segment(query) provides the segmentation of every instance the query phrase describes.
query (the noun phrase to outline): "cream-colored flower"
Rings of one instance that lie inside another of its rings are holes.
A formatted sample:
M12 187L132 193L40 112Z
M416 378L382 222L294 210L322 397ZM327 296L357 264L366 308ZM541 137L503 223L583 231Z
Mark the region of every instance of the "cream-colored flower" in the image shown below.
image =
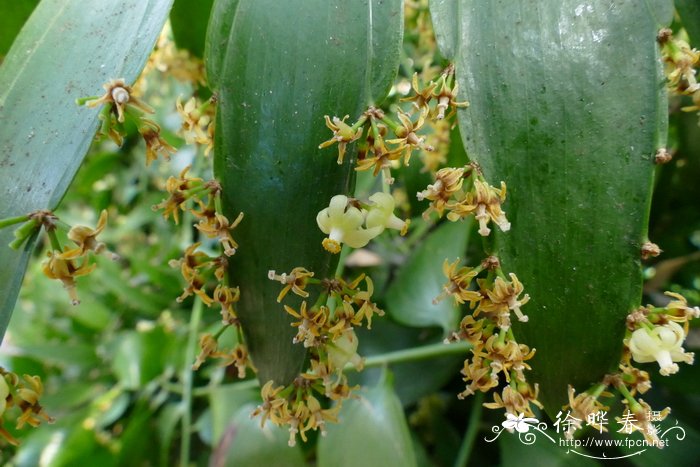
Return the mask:
M405 235L407 231L409 223L397 217L394 213L395 201L392 195L387 193L379 192L369 197L369 200L374 203L367 214L366 223L366 227L369 229L380 226L383 228L389 228L399 230L401 235Z
M326 250L332 253L339 253L341 243L345 243L354 248L360 248L366 245L370 240L378 235L383 231L383 227L363 228L366 212L352 205L348 197L343 195L336 195L331 200L329 206L318 213L317 218L317 223L322 232L329 236L324 240L323 245Z
M364 362L357 352L359 341L353 329L347 329L340 336L327 346L328 358L330 364L333 369L343 369L349 362L359 370L362 369Z
M635 330L627 343L635 362L644 363L656 361L660 366L660 374L665 376L676 373L679 369L678 365L674 362L684 362L692 364L694 359L694 353L686 353L682 347L685 335L681 326L672 321L660 326L656 326L652 329L642 328Z

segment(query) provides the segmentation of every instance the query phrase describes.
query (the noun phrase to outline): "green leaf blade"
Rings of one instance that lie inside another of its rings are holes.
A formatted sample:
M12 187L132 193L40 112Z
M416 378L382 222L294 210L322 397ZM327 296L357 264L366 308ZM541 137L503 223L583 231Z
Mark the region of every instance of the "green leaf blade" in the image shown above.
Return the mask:
M454 261L463 256L466 250L471 222L448 222L435 230L418 246L404 266L397 272L397 276L387 291L385 298L388 312L396 321L405 325L419 327L440 326L446 332L456 327L459 321L455 304L450 296L436 304L432 301L439 295L446 280L442 272L443 260Z
M0 63L10 48L15 38L20 31L23 25L30 15L38 3L38 0L27 0L23 1L9 0L0 0L0 11L2 11L2 15L0 15Z
M320 438L318 445L318 467L340 467L398 465L408 467L417 465L408 425L400 402L385 374L385 378L378 386L362 392L358 399L351 399L344 403L340 413L341 424L327 426L327 436Z
M316 214L327 205L334 194L352 194L354 151L349 149L344 165L337 165L337 148L319 149L319 144L332 136L323 121L324 115L357 118L369 102L381 100L384 96L370 94L390 86L379 82L391 78L397 66L400 33L374 35L370 32L381 27L401 30L400 1L383 2L378 10L373 3L316 0L283 2L239 0L232 17L223 22L232 25L222 62L221 48L209 47L209 71L221 74L211 76L220 97L217 119L215 173L222 185L225 214L232 219L242 211L246 216L235 232L240 248L232 260L232 283L241 287L241 301L237 309L260 381L287 384L299 373L306 349L291 342L297 331L289 325L291 320L276 299L282 285L268 280L268 271L287 272L298 265L314 271L317 277L324 278L333 273L337 259L324 251L320 243L324 236L316 224ZM211 44L223 44L215 31L226 32L215 27L209 37ZM290 294L285 302L294 308L300 306L300 300ZM383 36L393 41L382 45ZM307 298L310 307L316 297ZM218 1L213 11L220 11Z
M565 401L568 383L583 391L615 368L620 356L626 316L641 300L640 248L646 232L656 149L665 145L666 99L655 40L661 6L653 11L642 3L617 1L605 6L584 5L574 1L520 2L461 0L460 5L459 43L455 56L459 86L472 105L460 113L460 127L468 154L483 167L485 176L493 185L504 179L508 185L508 199L504 207L513 226L509 232L497 235L500 257L505 270L517 273L532 301L523 309L531 321L513 325L519 340L537 349L531 380L540 384L542 402L554 414Z
M196 2L189 0L175 0L170 13L170 21L175 42L179 48L187 49L195 57L203 57L205 49L205 41L208 22L214 0L200 0Z
M691 46L697 46L698 42L700 42L700 4L695 0L675 0L675 5L684 27L688 33L691 42Z
M54 209L63 197L93 139L97 124L97 109L84 109L75 104L75 98L102 93L101 84L113 78L122 77L130 82L134 80L143 66L167 16L172 1L166 0L111 2L45 0L38 6L20 33L0 69L0 213L0 218L21 215L39 209ZM0 285L0 335L4 334L27 263L32 243L20 253L5 247L13 238L12 229L5 229L0 232Z

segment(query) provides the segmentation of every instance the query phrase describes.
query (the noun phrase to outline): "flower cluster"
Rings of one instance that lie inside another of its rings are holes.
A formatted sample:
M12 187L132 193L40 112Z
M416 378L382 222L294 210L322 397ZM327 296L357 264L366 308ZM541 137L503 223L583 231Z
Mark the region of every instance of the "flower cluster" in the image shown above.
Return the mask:
M144 78L154 71L154 70L172 77L181 82L191 83L194 86L206 86L205 68L203 60L193 55L186 49L177 47L172 37L172 32L167 22L161 33L153 51L150 55L138 82L139 88L147 88L147 82Z
M454 65L449 65L436 81L431 81L423 87L419 86L417 73L413 75L412 85L415 95L403 100L410 101L417 110L428 115L437 120L448 118L454 114L457 108L464 108L468 106L468 102L461 102L457 101L458 84L454 82ZM451 109L449 114L445 115L448 108ZM435 102L435 106L431 106L431 102Z
M667 86L674 92L680 94L693 95L696 91L700 90L700 84L697 83L695 68L700 60L700 52L690 46L687 41L674 37L672 31L667 28L660 30L657 39L661 47L663 60L666 65L666 73L668 81Z
M302 343L310 352L310 367L289 385L275 387L271 380L262 389L262 404L254 411L253 416L261 415L261 424L268 420L278 425L288 425L290 434L289 445L294 446L297 434L306 442L305 433L310 430L319 430L325 435L325 422L335 422L343 400L349 397L352 390L342 370L349 364L360 370L364 362L357 353L358 339L353 328L357 326L371 327L373 315L383 316L384 312L372 302L373 286L371 279L363 274L350 283L340 278L326 279L315 278L313 273L300 266L287 273L279 275L274 271L269 271L269 278L284 285L277 301L281 301L289 291L305 299L309 297L307 286L319 286L321 291L314 305L309 306L307 300L303 300L297 310L285 304L284 309L293 319L291 325L298 330L293 343ZM324 409L319 397L329 399L336 402L332 408ZM366 287L364 291L360 286L364 280Z
M381 171L387 184L392 184L394 180L391 175L391 166L403 160L404 165L408 165L412 154L415 150L434 151L434 147L426 143L426 136L418 133L429 120L441 120L452 115L457 107L466 107L467 102L456 102L457 85L453 84L454 78L454 67L448 66L437 81L432 81L423 88L419 87L417 74L413 79L413 89L416 94L403 100L414 103L409 112L398 109L395 119L387 116L385 112L374 107L370 107L352 125L345 122L349 116L342 118L325 116L327 127L334 133L330 139L320 144L319 149L338 143L338 163L342 164L348 144L361 139L364 133L365 137L358 145L358 160L356 170L372 170L376 177ZM393 132L394 138L386 139L389 131ZM453 110L446 114L448 108ZM412 114L417 112L415 119Z
M104 243L98 241L97 236L105 229L108 216L106 209L101 212L97 225L94 229L86 226L79 225L71 227L67 232L67 238L75 244L73 248L63 246L61 240L57 234L57 230L63 230L69 226L62 222L50 210L39 210L26 215L0 221L0 228L11 225L22 223L14 232L15 240L9 245L16 250L43 227L49 241L50 249L47 253L48 260L43 263L42 270L47 277L61 281L68 292L73 305L78 305L80 301L77 294L76 285L76 278L88 274L94 270L97 264L90 262L90 253L97 254L106 254L113 260L118 259L118 255L109 251Z
M468 341L472 346L471 357L465 360L462 371L467 387L458 397L463 398L478 391L486 392L501 385L500 374L507 384L500 394L494 394L494 402L483 404L489 408L505 408L507 413L533 415L531 404L541 407L538 401L538 386L527 383L524 371L531 369L527 362L534 356L535 350L516 341L511 325L511 311L523 323L529 318L521 312L521 307L529 301L529 295L522 296L524 286L512 272L507 279L501 269L499 260L492 255L475 268L459 265L459 259L450 264L446 259L443 269L448 281L443 288L443 292L436 298L436 302L451 295L457 304L469 303L471 311L462 320L458 331L453 333L445 342ZM485 278L476 278L483 272L487 273ZM476 287L471 287L476 281Z
M204 154L208 155L213 148L213 143L214 123L213 116L216 99L215 95L202 104L197 102L196 98L192 97L183 105L182 100L178 98L176 104L177 110L183 121L180 131L181 136L185 139L186 144L197 144L205 146L205 150Z
M659 31L657 39L661 47L661 52L666 68L667 86L673 94L691 96L694 105L682 107L683 111L700 111L700 83L697 82L696 76L697 72L696 68L700 63L700 51L691 47L686 40L674 36L672 30L665 28Z
M488 184L483 178L477 166L473 164L463 168L445 168L438 171L435 176L435 182L417 194L417 199L431 201L430 205L423 215L427 220L433 211L437 212L438 216L442 216L445 210L449 211L446 217L451 221L457 221L473 214L479 223L479 235L488 236L492 230L487 226L491 222L497 225L504 232L509 230L511 225L501 207L506 197L506 184L501 182L500 190Z
M400 219L394 215L395 201L391 194L379 192L369 196L369 202L363 204L358 200L342 195L337 195L332 198L328 207L319 212L317 216L317 224L322 232L329 236L322 241L323 248L332 253L339 253L341 249L341 244L344 243L354 248L360 248L366 245L372 239L379 235L387 228L398 230L402 236L406 234L409 222Z
M133 88L125 83L124 79L112 79L103 85L106 92L101 96L95 96L78 99L77 103L92 108L105 104L99 114L101 125L97 133L97 137L109 137L116 144L121 146L126 132L124 124L128 119L137 127L147 146L146 160L147 166L161 155L166 159L177 150L160 136L161 127L153 121L144 117L144 113L150 114L154 112L152 108L139 99L135 94Z
M165 184L169 197L153 207L154 210L162 210L166 220L172 216L175 222L179 223L179 213L187 211L197 220L195 227L204 237L216 240L222 250L220 254L212 256L200 250L201 242L197 242L187 247L182 258L169 261L170 267L179 268L187 284L177 301L181 302L190 296L196 296L208 307L215 305L221 308L222 328L215 334L205 334L200 337L201 352L193 366L197 370L208 357L223 359L224 366L235 365L240 379L246 376L246 367L256 371L249 358L240 327L240 323L234 307L240 299L240 288L228 285L229 258L235 254L239 246L232 236L232 232L244 218L241 212L232 223L222 212L221 188L217 180L205 181L201 178L188 176L189 165L177 177L171 176ZM230 351L223 351L218 348L218 339L227 328L232 326L236 328L239 343Z
M660 369L660 374L666 376L678 372L679 368L675 362L693 363L694 357L693 353L686 353L682 347L688 330L688 320L700 317L700 308L696 307L691 308L683 296L670 292L665 293L673 299L664 307L643 307L630 314L627 319L628 330L625 344L628 351L625 356L628 364L629 358L638 363L658 362Z
M3 428L3 419L16 407L22 412L16 419L16 429L22 429L26 424L34 427L39 426L42 420L52 424L53 419L46 413L38 400L43 393L43 386L40 377L36 376L24 375L22 380L15 374L0 367L0 436L13 445L20 444L8 431Z
M613 397L610 393L604 391L611 387L621 394L625 410L622 417L617 417L619 423L623 423L632 431L640 431L649 443L658 443L659 439L654 422L662 421L670 412L669 407L659 411L652 411L651 407L642 399L637 399L638 395L646 393L651 387L650 377L648 373L633 366L633 362L640 363L658 362L660 368L659 373L665 376L676 373L679 369L677 362L693 363L694 355L683 350L682 345L687 333L689 320L700 317L700 307L689 307L684 297L676 293L666 292L673 299L664 307L642 307L629 314L627 318L627 330L619 372L607 375L601 383L597 384L587 391L576 396L573 388L569 387L569 405L563 408L570 409L569 419L574 421L566 435L571 438L575 430L581 427L583 421L595 419L594 414L609 409L599 401L599 397ZM600 430L606 431L601 425Z

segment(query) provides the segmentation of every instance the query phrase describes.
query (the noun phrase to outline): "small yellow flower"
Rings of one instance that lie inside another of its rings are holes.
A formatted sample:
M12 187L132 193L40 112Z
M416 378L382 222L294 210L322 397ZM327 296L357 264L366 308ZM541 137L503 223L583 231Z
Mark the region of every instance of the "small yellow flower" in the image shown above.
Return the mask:
M345 243L351 247L356 248L360 248L366 245L370 240L378 235L383 231L383 227L377 227L365 229L362 226L365 220L365 213L350 203L349 198L343 195L336 195L331 200L328 208L323 209L317 216L317 223L322 232L329 236L323 241L323 245L326 250L332 253L339 253L341 248L341 243Z
M214 301L218 303L221 307L222 322L225 324L234 325L239 325L239 320L233 306L236 303L240 300L240 289L237 287L230 287L219 283L214 291L213 296Z
M188 283L187 287L183 291L183 293L175 300L179 303L183 302L188 297L192 295L198 296L207 307L211 306L214 301L207 293L204 288L206 284L206 280L202 275L195 271L190 277L185 277L185 279Z
M475 391L487 392L492 388L497 387L499 383L497 378L493 373L487 361L477 356L475 356L470 363L469 359L465 360L461 373L464 377L463 380L469 383L465 390L457 396L460 400L468 396L475 394Z
M469 106L468 102L458 102L456 98L458 91L458 85L456 82L453 87L450 87L448 83L451 74L449 73L443 73L439 81L440 88L435 90L434 94L438 101L436 108L437 112L436 119L440 120L445 118L445 113L448 107L452 107L452 111L448 117L455 113L456 108L464 108ZM448 70L454 72L453 67Z
M249 354L246 346L242 344L238 344L235 348L228 353L217 354L216 356L225 359L221 366L227 366L234 364L237 370L237 377L241 379L245 378L247 367L256 372L256 370L249 357Z
M365 280L367 286L367 290L357 292L348 300L358 308L351 322L356 325L361 325L364 318L367 322L367 328L371 329L372 318L375 313L379 316L384 316L384 311L378 308L376 304L371 301L371 298L374 290L372 281L370 277L366 275Z
M218 238L224 249L224 255L229 256L234 255L238 247L237 243L233 238L231 234L231 230L238 226L243 219L244 214L240 213L233 223L230 223L228 219L222 214L216 213L214 217L201 220L195 227L210 238Z
M571 416L576 419L586 422L598 430L603 431L607 431L607 428L603 425L595 422L595 420L591 417L588 416L601 411L606 412L610 409L600 402L597 397L585 392L583 392L578 395L575 394L575 390L570 384L568 387L568 405L563 408L566 409L571 409ZM580 426L575 428L580 428Z
M284 388L283 386L274 387L274 383L271 379L261 388L261 395L263 403L256 408L251 415L251 418L262 414L260 427L262 427L269 418L274 424L279 425L286 423L288 416L287 400L279 396Z
M326 125L333 133L333 137L319 145L319 148L324 148L336 143L337 141L338 145L339 155L337 160L338 164L342 164L346 150L347 144L360 138L362 134L362 129L361 127L355 130L344 122L350 116L346 115L342 120L334 116L332 120L326 115L325 117Z
M278 281L283 284L285 284L285 286L277 297L278 304L283 299L290 290L297 295L303 298L307 298L310 295L305 290L309 278L313 277L314 273L309 271L302 267L296 267L288 274L284 273L278 276L274 270L268 271L268 278L271 280Z
M327 307L323 306L307 310L307 303L303 300L299 312L284 304L285 311L292 316L299 320L290 325L299 329L293 340L294 343L303 342L304 347L314 347L321 344L320 337L329 317L329 311Z
M199 194L196 189L205 186L204 182L201 178L195 177L186 177L191 166L186 166L177 177L172 176L168 178L165 185L166 191L170 194L169 198L156 205L152 206L153 211L163 209L163 217L167 220L172 215L176 224L179 224L179 210L185 211L185 204L189 199L199 200L198 196Z
M110 80L102 86L106 92L103 96L86 101L85 105L92 108L104 104L112 106L112 111L116 113L118 122L123 123L125 118L125 110L127 106L133 106L147 113L154 113L153 109L149 106L133 95L133 90L131 86L126 85L123 78Z
M450 281L444 286L441 294L432 301L436 304L449 295L453 296L457 304L462 304L469 300L471 307L482 299L482 295L478 291L469 290L472 279L478 275L479 269L472 268L465 266L458 269L459 259L450 264L446 258L443 264L443 273Z
M430 206L422 216L427 219L431 211L436 211L441 217L448 202L452 196L460 192L464 181L465 168L443 168L438 171L435 176L435 182L422 191L417 193L417 199L421 201L426 199L432 201Z
M176 103L177 111L183 120L183 123L180 131L187 144L191 144L195 143L208 145L210 142L209 132L205 130L211 121L210 116L202 113L201 106L197 106L197 102L194 97L190 98L184 106L180 97L178 97Z
M193 370L198 370L200 366L204 363L208 357L212 356L218 349L218 344L217 340L211 333L206 333L201 336L199 342L200 352L196 359L195 363L191 366Z
M491 233L488 224L491 220L499 226L502 231L508 231L511 226L501 208L501 204L505 201L506 193L506 186L503 181L499 190L480 180L476 179L474 182L474 189L467 194L464 200L448 204L447 207L451 212L447 216L449 220L455 221L474 213L480 227L478 233L483 236L487 236Z
M430 102L434 97L433 92L438 83L432 82L428 83L423 89L420 88L418 80L418 73L414 73L411 86L416 95L401 99L401 101L409 101L413 102L413 106L419 111L424 112L428 112L430 109Z
M157 160L158 156L162 155L166 160L170 160L170 155L175 154L177 150L160 136L160 127L149 120L144 120L144 124L139 129L140 132L146 144L147 149L146 156L146 166L150 165L153 161Z
M311 394L305 401L310 413L307 423L304 427L303 431L307 431L311 429L315 430L320 429L322 437L326 435L325 423L329 421L333 423L338 423L338 413L342 405L336 404L332 409L322 409L320 402L314 397Z
M665 292L666 295L675 299L668 303L665 308L665 316L671 320L684 323L686 332L687 333L688 320L696 318L700 318L700 307L697 306L693 307L689 307L686 299L682 295L671 292Z
M298 433L305 443L307 440L304 429L305 423L308 419L310 415L309 408L302 401L298 401L292 411L290 411L289 416L286 422L289 426L289 438L288 445L293 448L296 444L296 436Z
M631 408L629 400L623 399L623 404L627 405L628 409L625 413L625 418L629 423L624 424L630 431L640 431L648 443L652 445L659 445L658 429L653 424L664 420L671 411L668 407L660 411L653 411L650 405L641 399L632 403ZM623 419L616 417L618 423L622 424Z
M77 266L73 259L64 259L61 253L50 251L47 255L49 259L42 265L42 271L49 279L57 279L61 281L68 292L73 305L78 305L80 302L77 295L75 278L88 274L94 270L96 266L88 264L87 259L84 259L81 265Z
M485 292L488 298L480 303L479 308L480 311L500 313L506 313L510 310L514 311L520 322L528 322L528 316L524 315L519 308L528 302L530 297L526 294L522 299L518 299L524 288L522 284L514 273L509 273L511 280L510 283L498 276L494 283L493 289L486 289ZM507 325L498 325L504 330L509 327L509 319Z
M529 417L534 417L534 414L530 405L530 402L518 391L508 384L503 390L501 395L494 393L494 403L484 403L483 406L490 409L495 409L504 408L508 414L517 415L523 414Z
M405 166L409 164L410 159L413 149L420 148L426 151L431 151L435 149L428 146L425 142L425 137L415 134L424 124L427 114L424 110L419 116L417 122L413 123L409 115L399 109L398 116L402 125L395 130L397 138L389 140L386 143L398 145L398 150L403 152Z
M622 380L629 389L631 394L634 395L637 393L644 394L651 388L651 384L649 374L645 371L636 368L628 364L621 364L620 367Z
M97 226L93 229L85 226L75 226L71 228L67 235L69 239L76 243L77 248L67 251L61 254L62 259L72 259L86 255L90 250L98 254L106 251L106 246L103 242L98 242L96 238L106 227L108 215L106 210L103 210L98 220ZM118 259L117 254L111 253L112 259Z
M18 399L12 402L21 408L22 413L18 419L16 428L21 429L26 423L33 427L38 427L42 419L50 423L54 420L48 416L39 403L39 399L43 393L43 385L39 376L32 376L23 374L24 384L18 385L16 393Z
M390 175L390 169L393 161L397 160L401 155L399 151L387 149L383 141L384 140L376 140L370 148L370 152L374 155L370 157L364 157L359 159L355 170L360 171L368 170L373 168L373 175L377 176L381 171L385 172L385 177L388 184L393 184L394 180ZM389 175L386 175L387 171Z

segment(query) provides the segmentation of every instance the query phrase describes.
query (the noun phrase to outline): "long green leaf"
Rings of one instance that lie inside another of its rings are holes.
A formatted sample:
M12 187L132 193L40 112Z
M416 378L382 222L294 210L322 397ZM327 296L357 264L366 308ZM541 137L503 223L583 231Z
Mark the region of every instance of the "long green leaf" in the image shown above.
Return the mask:
M215 173L222 185L226 214L231 218L244 211L246 217L235 232L240 248L231 262L232 282L241 287L241 301L237 309L261 383L272 379L286 385L298 374L305 354L303 346L291 344L296 331L276 298L281 286L267 279L268 270L287 271L300 265L314 271L319 278L327 277L334 269L336 258L330 256L320 247L323 236L316 224L316 215L334 195L352 193L352 161L355 153L350 150L343 165L338 166L336 148L321 150L317 146L331 136L323 121L323 115L358 117L366 106L382 100L395 74L402 35L402 1L297 0L282 2L271 0L218 0L212 11L220 11L221 1L229 6L229 16L210 28L208 66L214 89L219 95L215 152ZM226 41L221 39L221 24L233 24ZM290 295L286 302L296 307L300 303ZM313 305L315 297L311 295L308 306Z
M65 0L44 0L36 9L22 30L0 69L0 206L0 218L19 216L38 209L54 209L61 200L91 143L97 126L97 109L89 110L76 105L74 99L102 92L101 85L110 79L120 77L133 82L143 66L168 13L172 0L127 0L120 2ZM12 229L3 229L0 234L0 336L5 333L31 250L31 242L21 253L5 247L12 239Z
M214 0L200 0L195 2L191 0L175 0L170 13L170 21L175 42L179 48L187 49L190 53L197 57L203 57L205 49L205 41L208 22Z
M690 38L691 44L696 47L700 41L700 3L696 0L675 0L675 5L682 22L683 26L686 30Z
M394 319L403 324L416 327L441 326L446 332L456 327L459 320L454 302L451 298L443 300L436 304L432 302L438 294L445 280L442 270L441 258L452 262L463 256L466 251L467 242L470 228L462 223L448 223L441 226L429 235L416 249L406 263L397 271L397 276L388 289L385 298L387 310Z
M13 0L0 0L0 63L2 63L2 59L10 48L15 38L37 4L39 0L25 0L21 1Z
M392 465L406 467L417 466L410 434L402 406L393 389L391 379L385 375L376 387L361 392L359 399L352 399L344 403L340 412L341 424L327 426L327 436L320 438L318 445L318 466L324 467L387 466Z
M459 86L472 105L459 114L461 133L469 155L482 165L486 178L494 185L504 179L508 185L508 199L505 208L513 227L510 232L497 235L498 253L506 270L517 273L532 299L524 309L531 321L514 325L518 339L537 349L531 379L540 384L542 402L554 414L565 401L568 383L583 391L615 367L620 357L626 315L641 303L640 247L646 236L655 151L664 145L667 116L666 97L655 40L657 29L670 20L670 1L647 2L617 1L587 4L572 0L547 0L542 2L459 0L456 26L447 31L458 31L455 55Z

